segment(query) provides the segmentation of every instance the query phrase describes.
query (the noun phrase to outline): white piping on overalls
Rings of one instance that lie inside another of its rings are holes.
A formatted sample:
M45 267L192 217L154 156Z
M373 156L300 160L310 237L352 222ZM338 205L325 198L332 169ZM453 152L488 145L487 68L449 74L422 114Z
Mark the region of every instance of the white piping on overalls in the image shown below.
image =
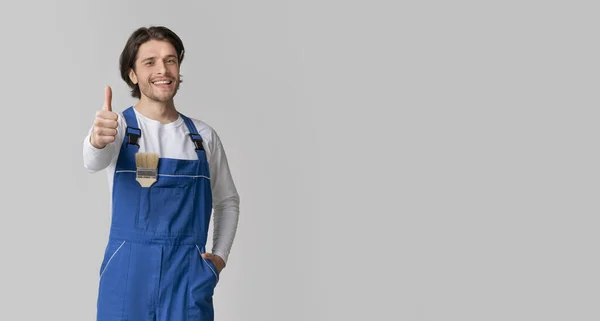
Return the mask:
M105 266L100 275L100 278L101 280L102 276L106 270L114 256L118 253L122 246L124 245L125 241L123 241L119 247L117 249L111 256Z
M215 276L217 280L217 282L219 278L216 272L217 271L214 271L210 264L209 265L207 261L206 263L206 259L200 254L202 254L198 246L199 245L195 245L200 256L205 262L209 268L213 273Z
M203 178L210 179L209 177L202 175L180 175L162 174L157 174L158 176L173 177L180 177L199 178ZM115 172L118 173L123 173L127 172L132 173L136 173L136 171L130 170L119 170Z

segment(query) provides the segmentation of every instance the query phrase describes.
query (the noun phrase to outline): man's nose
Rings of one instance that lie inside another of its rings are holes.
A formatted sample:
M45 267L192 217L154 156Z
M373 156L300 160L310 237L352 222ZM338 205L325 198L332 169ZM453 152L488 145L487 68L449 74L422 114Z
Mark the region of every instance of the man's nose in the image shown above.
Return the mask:
M157 65L157 72L160 74L165 74L166 70L166 66L164 62L158 62Z

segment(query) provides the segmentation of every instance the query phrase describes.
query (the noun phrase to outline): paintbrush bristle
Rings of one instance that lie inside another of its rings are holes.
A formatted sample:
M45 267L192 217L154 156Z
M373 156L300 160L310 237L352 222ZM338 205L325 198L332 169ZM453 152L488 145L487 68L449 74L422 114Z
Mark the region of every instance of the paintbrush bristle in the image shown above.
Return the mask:
M140 168L146 168L153 169L158 167L159 157L159 155L154 153L136 153L136 166Z

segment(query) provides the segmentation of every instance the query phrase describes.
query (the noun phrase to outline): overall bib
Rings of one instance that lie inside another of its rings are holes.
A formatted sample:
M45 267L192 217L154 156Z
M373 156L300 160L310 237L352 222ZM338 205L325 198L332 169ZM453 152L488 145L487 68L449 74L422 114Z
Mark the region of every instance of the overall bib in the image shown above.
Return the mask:
M157 181L150 188L143 188L136 180L136 170L135 155L139 150L138 139L142 134L138 126L133 107L129 107L123 114L128 127L119 154L114 175L112 202L112 217L109 238L100 271L99 289L97 305L97 321L214 321L214 314L212 297L219 277L216 267L211 261L200 256L205 250L212 207L212 199L209 168L201 138L191 120L180 113L190 133L189 137L196 146L197 160L186 160L166 158L159 158Z

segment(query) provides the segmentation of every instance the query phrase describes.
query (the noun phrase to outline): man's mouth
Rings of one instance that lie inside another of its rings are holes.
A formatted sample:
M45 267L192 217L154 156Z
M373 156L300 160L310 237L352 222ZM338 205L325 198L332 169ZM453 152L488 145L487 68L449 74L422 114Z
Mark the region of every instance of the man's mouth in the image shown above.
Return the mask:
M151 82L155 85L168 85L172 84L172 81L170 80L162 80L160 81Z

